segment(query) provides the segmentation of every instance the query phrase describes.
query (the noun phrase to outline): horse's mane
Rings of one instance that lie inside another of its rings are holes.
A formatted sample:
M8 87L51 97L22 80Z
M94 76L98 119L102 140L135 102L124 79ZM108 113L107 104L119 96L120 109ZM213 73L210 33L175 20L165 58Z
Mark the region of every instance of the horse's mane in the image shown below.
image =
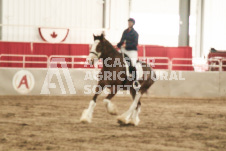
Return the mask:
M119 54L119 53L110 42L106 39L105 38L105 43L108 44L112 52L117 53L115 54Z

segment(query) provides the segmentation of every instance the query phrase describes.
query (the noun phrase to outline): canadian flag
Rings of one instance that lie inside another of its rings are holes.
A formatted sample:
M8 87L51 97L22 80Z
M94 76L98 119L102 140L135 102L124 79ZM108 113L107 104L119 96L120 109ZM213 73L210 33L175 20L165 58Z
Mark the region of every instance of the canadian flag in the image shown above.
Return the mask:
M69 29L65 28L51 28L43 27L39 27L38 31L39 30L40 37L41 37L43 41L54 43L57 43L65 41L69 33Z

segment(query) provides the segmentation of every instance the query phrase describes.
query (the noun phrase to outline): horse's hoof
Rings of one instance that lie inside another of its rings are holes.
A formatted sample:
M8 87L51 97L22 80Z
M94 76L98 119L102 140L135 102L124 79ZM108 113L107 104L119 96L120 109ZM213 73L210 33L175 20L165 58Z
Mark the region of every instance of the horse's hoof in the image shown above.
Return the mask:
M109 114L114 115L118 115L118 113L116 112L109 112Z
M132 119L131 119L128 124L130 125L137 126L138 126L139 122L138 120Z
M81 123L91 123L91 117L90 117L87 109L86 108L83 112L81 117L80 120Z
M118 111L116 105L110 102L112 101L105 99L102 101L105 103L108 113L112 115L118 115Z
M80 123L91 123L93 121L89 118L83 117L80 118Z
M85 124L90 123L92 122L86 119L80 119L80 123L84 123Z
M124 117L120 116L117 118L118 123L121 125L127 125L128 123L128 122Z
M117 108L114 104L110 104L112 105L107 108L109 114L114 115L118 115L118 112Z
M126 124L120 120L117 120L118 124L122 126L126 126Z
M132 123L128 122L126 123L120 120L118 120L118 124L121 126L136 126Z

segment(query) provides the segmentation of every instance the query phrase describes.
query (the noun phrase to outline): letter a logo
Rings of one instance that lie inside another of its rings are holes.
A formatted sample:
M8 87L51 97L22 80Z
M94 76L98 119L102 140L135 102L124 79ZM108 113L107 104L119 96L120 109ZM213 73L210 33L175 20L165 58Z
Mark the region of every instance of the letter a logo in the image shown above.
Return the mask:
M35 81L33 76L32 73L26 70L21 70L19 71L14 75L12 83L15 90L21 94L26 94L30 92L33 88L35 84Z
M19 86L17 87L20 88L23 83L25 85L28 90L29 88L27 80L27 76L25 75L24 75L20 82Z

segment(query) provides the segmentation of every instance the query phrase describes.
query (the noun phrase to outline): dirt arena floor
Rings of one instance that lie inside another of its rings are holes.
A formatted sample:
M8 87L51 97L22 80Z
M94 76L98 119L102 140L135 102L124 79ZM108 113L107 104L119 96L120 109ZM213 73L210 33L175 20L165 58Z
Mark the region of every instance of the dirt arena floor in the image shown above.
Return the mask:
M2 96L0 99L0 151L9 151L38 150L69 151L69 150L80 151L146 151L226 151L226 100L217 100L163 99L158 99L142 98L142 105L140 117L141 121L139 127L127 126L119 126L116 120L116 116L109 115L106 110L102 101L104 97L100 97L94 112L93 122L90 124L85 124L79 123L79 119L83 110L88 107L89 101L91 97L44 97L24 96L10 97ZM129 108L131 101L129 97L116 97L112 100L118 107L120 114Z

